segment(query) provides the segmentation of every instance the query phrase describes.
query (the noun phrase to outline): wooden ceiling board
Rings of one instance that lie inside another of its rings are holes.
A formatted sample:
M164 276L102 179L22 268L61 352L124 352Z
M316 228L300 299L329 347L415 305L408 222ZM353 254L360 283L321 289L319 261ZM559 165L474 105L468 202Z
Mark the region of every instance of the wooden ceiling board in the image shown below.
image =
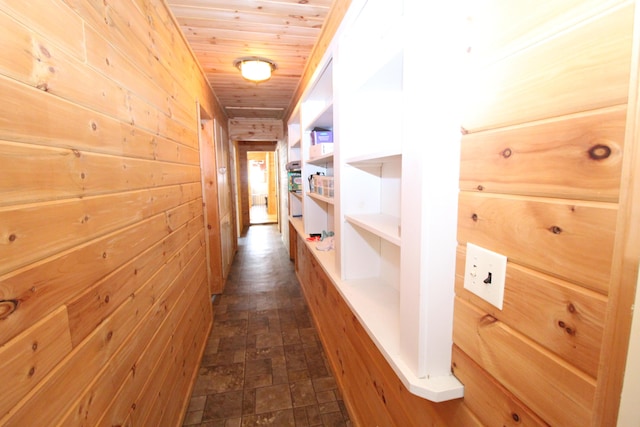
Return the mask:
M333 0L167 0L167 4L202 68L212 88L229 118L253 118L284 119L284 114L296 92L308 61L332 5ZM268 58L277 64L277 68L269 81L257 84L245 81L233 64L236 59L248 56L258 56Z

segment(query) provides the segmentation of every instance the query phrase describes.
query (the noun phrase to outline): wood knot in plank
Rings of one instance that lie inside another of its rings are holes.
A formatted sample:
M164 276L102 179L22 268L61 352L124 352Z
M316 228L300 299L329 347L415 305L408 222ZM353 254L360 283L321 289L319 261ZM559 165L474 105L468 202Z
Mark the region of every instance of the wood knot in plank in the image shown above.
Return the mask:
M563 329L569 335L574 336L576 335L576 331L575 328L573 328L567 325L564 321L560 320L559 322L558 320L558 326Z
M480 320L479 324L481 327L486 326L488 326L497 322L498 320L497 318L490 314L485 314Z
M593 160L603 160L611 156L612 151L610 147L606 145L602 144L597 144L592 147L588 150L589 157Z
M553 233L554 234L561 234L563 230L559 227L554 225L554 226L549 227L549 231Z
M511 149L509 148L505 148L501 153L501 154L505 159L509 158L513 154Z
M3 320L7 318L16 311L19 306L19 301L16 299L12 299L10 300L0 300L0 320Z

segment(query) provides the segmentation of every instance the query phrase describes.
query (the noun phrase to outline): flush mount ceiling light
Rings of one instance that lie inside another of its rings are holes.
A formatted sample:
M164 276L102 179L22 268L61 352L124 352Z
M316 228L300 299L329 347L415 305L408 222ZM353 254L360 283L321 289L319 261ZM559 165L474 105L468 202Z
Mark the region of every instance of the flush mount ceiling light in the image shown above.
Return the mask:
M245 58L240 58L234 61L234 66L239 69L243 77L248 80L258 83L268 80L271 76L272 72L276 69L276 64L269 59L257 57L243 57Z

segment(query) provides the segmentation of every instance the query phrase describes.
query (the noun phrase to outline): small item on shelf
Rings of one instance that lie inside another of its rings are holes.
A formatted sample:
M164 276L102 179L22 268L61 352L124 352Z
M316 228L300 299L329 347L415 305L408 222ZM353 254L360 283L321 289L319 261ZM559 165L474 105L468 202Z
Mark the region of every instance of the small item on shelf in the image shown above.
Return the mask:
M328 143L333 143L333 132L329 129L315 127L311 132L311 145L321 144Z
M298 171L288 171L288 190L291 192L299 192L302 190L302 186L301 171L297 170Z
M320 240L320 241L321 242L316 245L316 249L322 251L326 251L333 250L334 248L334 232L332 231L327 231L323 230Z
M332 142L330 143L320 143L315 145L311 145L309 149L309 156L311 159L319 157L323 155L328 154L333 152L334 146Z
M286 170L290 171L297 170L299 171L301 168L301 161L299 160L295 160L287 163L286 168Z
M314 174L309 175L308 179L309 185L309 191L312 193L317 192L318 184L317 180L319 176L321 176L325 174L322 172L317 172Z

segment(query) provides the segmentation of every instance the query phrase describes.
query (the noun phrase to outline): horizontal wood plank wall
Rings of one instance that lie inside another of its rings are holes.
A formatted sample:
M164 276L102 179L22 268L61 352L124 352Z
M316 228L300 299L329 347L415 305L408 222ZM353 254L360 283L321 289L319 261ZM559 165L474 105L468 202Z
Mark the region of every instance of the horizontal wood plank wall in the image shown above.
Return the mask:
M196 101L227 130L227 121L162 0L136 0L117 2L42 0L35 9L31 2L3 2L0 6L0 31L4 52L0 60L0 222L0 363L3 367L4 386L0 396L0 425L147 425L180 426L212 319L207 281Z
M464 402L485 425L496 425L495 413L508 413L495 402L508 397L519 402L537 420L530 425L589 426L596 412L604 329L608 319L608 296L618 284L611 282L619 205L631 63L634 1L603 2L564 0L531 9L526 2L485 1L472 19L474 29L469 56L469 87L463 124L458 225L458 250L454 331L454 373L466 384ZM504 306L501 311L463 289L465 246L468 241L508 256ZM489 400L478 385L487 375L498 388ZM523 420L521 411L513 419Z

